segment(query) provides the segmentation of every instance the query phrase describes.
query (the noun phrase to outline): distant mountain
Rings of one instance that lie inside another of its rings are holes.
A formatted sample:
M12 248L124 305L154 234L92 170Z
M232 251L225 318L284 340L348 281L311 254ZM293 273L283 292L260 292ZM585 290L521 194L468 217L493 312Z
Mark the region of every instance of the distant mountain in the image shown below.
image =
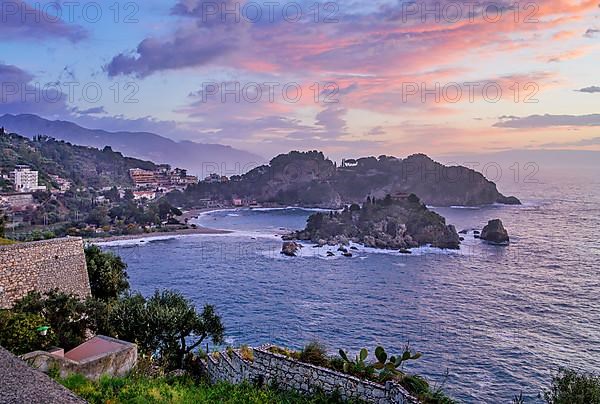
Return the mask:
M0 126L4 126L8 132L14 132L30 138L37 135L44 135L79 145L95 147L101 149L107 146L128 156L160 163L166 163L172 166L188 169L191 173L202 176L215 172L229 175L233 173L240 174L265 162L264 158L254 154L227 146L216 144L202 144L189 141L177 142L162 136L148 132L110 132L99 129L89 129L67 121L51 121L35 115L27 114L16 115L6 114L0 118Z
M382 200L387 195L407 194L414 193L428 205L439 206L477 206L497 203L508 204L521 204L517 198L505 196L498 191L496 184L488 180L480 172L461 166L445 166L422 154L416 154L403 159L389 156L367 157L354 160L346 160L340 168L319 151L303 152L293 152L273 158L269 164L257 168L227 183L210 184L202 183L188 187L184 194L171 196L174 203L180 205L191 204L200 199L209 197L227 200L234 196L255 199L260 202L284 205L293 205L327 207L339 207L349 203L362 203L369 196Z

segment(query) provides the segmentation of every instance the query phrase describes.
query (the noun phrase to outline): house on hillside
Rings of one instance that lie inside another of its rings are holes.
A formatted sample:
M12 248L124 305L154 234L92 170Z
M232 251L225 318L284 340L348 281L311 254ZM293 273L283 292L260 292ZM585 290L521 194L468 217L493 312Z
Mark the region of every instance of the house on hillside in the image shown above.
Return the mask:
M15 191L22 193L25 193L38 191L42 191L46 190L46 186L41 186L38 184L39 178L39 171L31 170L28 166L22 165L18 165L14 170L10 172L9 178L13 182Z

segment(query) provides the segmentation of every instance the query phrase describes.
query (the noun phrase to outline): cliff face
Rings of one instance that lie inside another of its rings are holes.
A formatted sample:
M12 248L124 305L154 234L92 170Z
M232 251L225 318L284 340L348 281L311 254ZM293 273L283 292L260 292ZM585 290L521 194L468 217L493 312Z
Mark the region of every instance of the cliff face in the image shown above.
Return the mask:
M392 194L400 192L417 194L426 205L441 206L476 206L497 203L520 204L519 200L513 197L506 197L499 192L495 184L487 180L480 172L461 166L445 166L422 154L416 154L403 159L382 156L378 159L372 158L358 159L353 167L341 167L336 174L336 188L345 200L350 201L364 200L369 194L381 199L387 194Z
M355 203L340 213L323 214L319 212L309 217L306 228L286 237L290 239L309 240L318 244L346 244L351 241L370 247L390 249L403 249L427 245L435 247L453 249L459 248L460 240L455 228L446 224L444 218L426 208L414 194L400 200L394 200L389 195L381 200L369 200L361 207Z

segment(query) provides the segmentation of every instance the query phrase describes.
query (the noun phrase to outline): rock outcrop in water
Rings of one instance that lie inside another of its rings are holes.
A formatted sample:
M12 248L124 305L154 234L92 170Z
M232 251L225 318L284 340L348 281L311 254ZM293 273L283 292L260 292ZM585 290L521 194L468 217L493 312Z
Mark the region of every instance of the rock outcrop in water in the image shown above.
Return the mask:
M351 241L369 247L401 250L426 245L441 248L458 249L460 244L459 237L453 225L446 225L444 217L428 209L415 194L408 196L392 197L388 195L383 199L377 200L369 198L362 207L356 204L347 207L341 212L317 213L310 216L305 229L286 236L285 239L293 239L311 241L320 245L347 244Z
M293 241L285 241L283 244L282 248L281 253L287 256L295 257L296 256L299 249L303 246Z
M480 238L491 243L498 244L509 244L509 236L507 231L504 227L502 221L499 219L489 220L488 224L483 228L481 233Z

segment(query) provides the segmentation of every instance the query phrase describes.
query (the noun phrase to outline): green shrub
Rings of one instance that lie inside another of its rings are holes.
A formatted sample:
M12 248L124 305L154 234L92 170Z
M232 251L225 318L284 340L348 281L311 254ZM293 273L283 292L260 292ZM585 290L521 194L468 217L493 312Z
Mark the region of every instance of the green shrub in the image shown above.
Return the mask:
M558 373L553 378L550 390L544 392L544 398L547 403L552 404L595 404L600 403L600 376L595 374L583 373L579 373L571 369L560 368Z
M240 355L243 359L247 361L252 362L254 361L254 354L252 349L246 345L242 345L240 348Z
M0 345L17 355L19 355L38 350L43 350L55 343L56 337L51 328L44 337L36 328L47 325L46 320L38 314L28 313L17 313L6 310L0 310Z
M37 292L30 292L27 296L16 302L12 310L14 313L31 314L40 314L44 319L44 325L50 326L52 331L56 334L56 344L66 350L72 349L86 340L87 332L92 320L87 314L85 302L80 301L77 297L56 290L48 292L43 295Z

